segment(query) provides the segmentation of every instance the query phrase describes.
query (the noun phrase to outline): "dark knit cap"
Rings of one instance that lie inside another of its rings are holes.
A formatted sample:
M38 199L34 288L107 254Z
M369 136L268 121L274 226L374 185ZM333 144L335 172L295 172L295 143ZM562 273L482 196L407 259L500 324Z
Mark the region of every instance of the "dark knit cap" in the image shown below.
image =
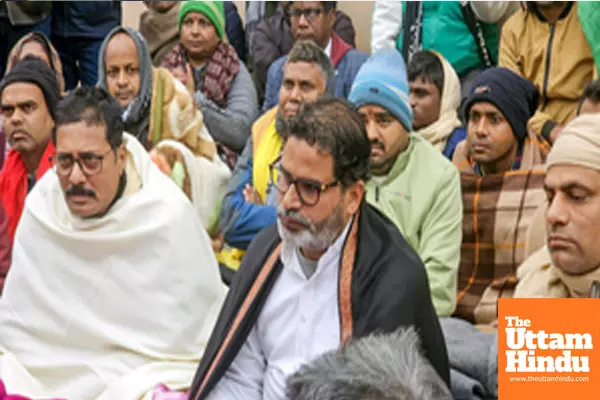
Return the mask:
M499 109L512 127L513 133L519 142L524 141L528 134L527 122L538 108L540 95L533 83L510 70L501 66L484 70L476 78L464 104L464 112L465 120L468 121L470 109L476 102L489 102Z
M56 72L51 69L47 64L37 57L27 56L13 66L11 70L6 74L0 83L0 95L7 86L14 83L23 82L32 83L39 87L43 94L48 109L53 119L55 119L55 114L56 108L61 96L58 82L56 76Z

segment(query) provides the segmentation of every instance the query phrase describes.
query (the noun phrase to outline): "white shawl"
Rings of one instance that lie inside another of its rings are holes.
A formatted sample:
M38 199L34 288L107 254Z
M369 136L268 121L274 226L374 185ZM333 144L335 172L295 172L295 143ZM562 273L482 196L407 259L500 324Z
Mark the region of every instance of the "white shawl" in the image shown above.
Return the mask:
M131 135L126 135L127 149L143 183L140 190L117 201L105 217L84 220L70 214L54 170L44 175L27 198L24 211L16 233L12 265L0 305L0 372L9 392L37 398L98 399L132 400L140 398L161 381L180 389L190 383L203 352L225 294L209 239L191 204L180 190L155 166L142 146Z
M204 227L212 234L215 229L216 222L217 224L222 201L225 195L231 176L231 172L225 163L217 155L211 160L203 156L195 156L187 146L177 141L170 139L159 141L156 148L169 147L179 151L182 155L187 169L191 184L191 200Z
M450 136L456 128L462 125L458 117L457 111L460 106L461 87L459 79L454 69L442 55L436 52L431 51L440 61L443 67L444 79L444 84L441 96L440 116L437 121L426 127L416 131L416 133L422 136L431 144L439 150L443 151Z

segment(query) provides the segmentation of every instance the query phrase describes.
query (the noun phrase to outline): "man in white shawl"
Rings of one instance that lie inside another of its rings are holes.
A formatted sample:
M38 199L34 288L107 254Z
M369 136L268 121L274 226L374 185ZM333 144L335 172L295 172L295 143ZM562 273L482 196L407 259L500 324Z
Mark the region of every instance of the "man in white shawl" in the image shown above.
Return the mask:
M466 131L458 117L458 110L460 106L461 89L459 79L454 69L442 55L434 51L424 50L414 54L408 63L407 70L410 89L410 97L413 114L413 128L415 133L423 137L444 154L448 159L452 160L452 155L457 144L466 138Z
M71 400L127 400L150 398L150 392L156 384L163 383L176 390L184 390L190 383L222 302L224 291L208 236L191 204L169 178L159 171L139 142L123 131L120 106L105 90L98 88L79 88L59 104L56 120L54 168L46 173L27 198L24 212L16 233L12 265L0 303L0 377L8 392L36 398L63 398Z

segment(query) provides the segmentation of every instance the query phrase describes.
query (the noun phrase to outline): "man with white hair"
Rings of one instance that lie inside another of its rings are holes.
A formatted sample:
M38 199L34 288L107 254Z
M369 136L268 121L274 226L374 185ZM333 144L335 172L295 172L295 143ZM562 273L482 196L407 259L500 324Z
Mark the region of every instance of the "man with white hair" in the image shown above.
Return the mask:
M597 130L600 125L600 115L596 114L578 116L567 126L554 145L547 161L547 174L544 185L548 200L548 207L546 212L547 244L531 256L519 267L518 274L519 282L516 288L515 297L527 298L532 297L557 298L578 297L588 297L593 281L600 281L600 248L597 244L597 239L600 235L600 157L600 135Z

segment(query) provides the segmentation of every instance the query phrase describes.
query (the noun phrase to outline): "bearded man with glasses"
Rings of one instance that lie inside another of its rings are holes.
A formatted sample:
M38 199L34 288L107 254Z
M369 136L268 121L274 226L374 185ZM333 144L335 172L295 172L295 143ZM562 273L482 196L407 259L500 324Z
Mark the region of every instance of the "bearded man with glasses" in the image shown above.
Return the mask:
M360 67L368 58L367 54L353 48L338 36L333 30L336 13L336 2L324 1L294 1L288 3L286 11L290 22L292 34L295 41L302 40L311 40L319 46L331 60L336 73L336 79L334 91L335 96L346 99L349 94L351 86ZM270 65L268 72L263 112L268 110L278 104L279 89L283 80L283 70L287 56L283 56Z
M252 242L233 281L218 320L196 374L189 400L279 400L285 398L286 379L304 364L359 337L375 332L392 332L401 327L413 326L418 333L422 352L439 376L448 384L449 374L446 347L432 302L424 265L393 223L364 200L365 181L369 176L370 144L361 118L348 103L340 99L322 98L311 104L304 104L299 113L285 124L282 157L271 165L271 179L278 191L277 224L264 229Z
M178 387L189 385L224 297L224 291L209 238L193 206L178 187L154 165L145 149L135 137L124 133L120 106L104 88L77 88L57 106L53 141L56 147L54 166L36 185L28 197L15 239L12 264L0 303L0 376L8 392L35 398L61 398L78 399L115 398L130 400L141 398L157 384L167 380Z

